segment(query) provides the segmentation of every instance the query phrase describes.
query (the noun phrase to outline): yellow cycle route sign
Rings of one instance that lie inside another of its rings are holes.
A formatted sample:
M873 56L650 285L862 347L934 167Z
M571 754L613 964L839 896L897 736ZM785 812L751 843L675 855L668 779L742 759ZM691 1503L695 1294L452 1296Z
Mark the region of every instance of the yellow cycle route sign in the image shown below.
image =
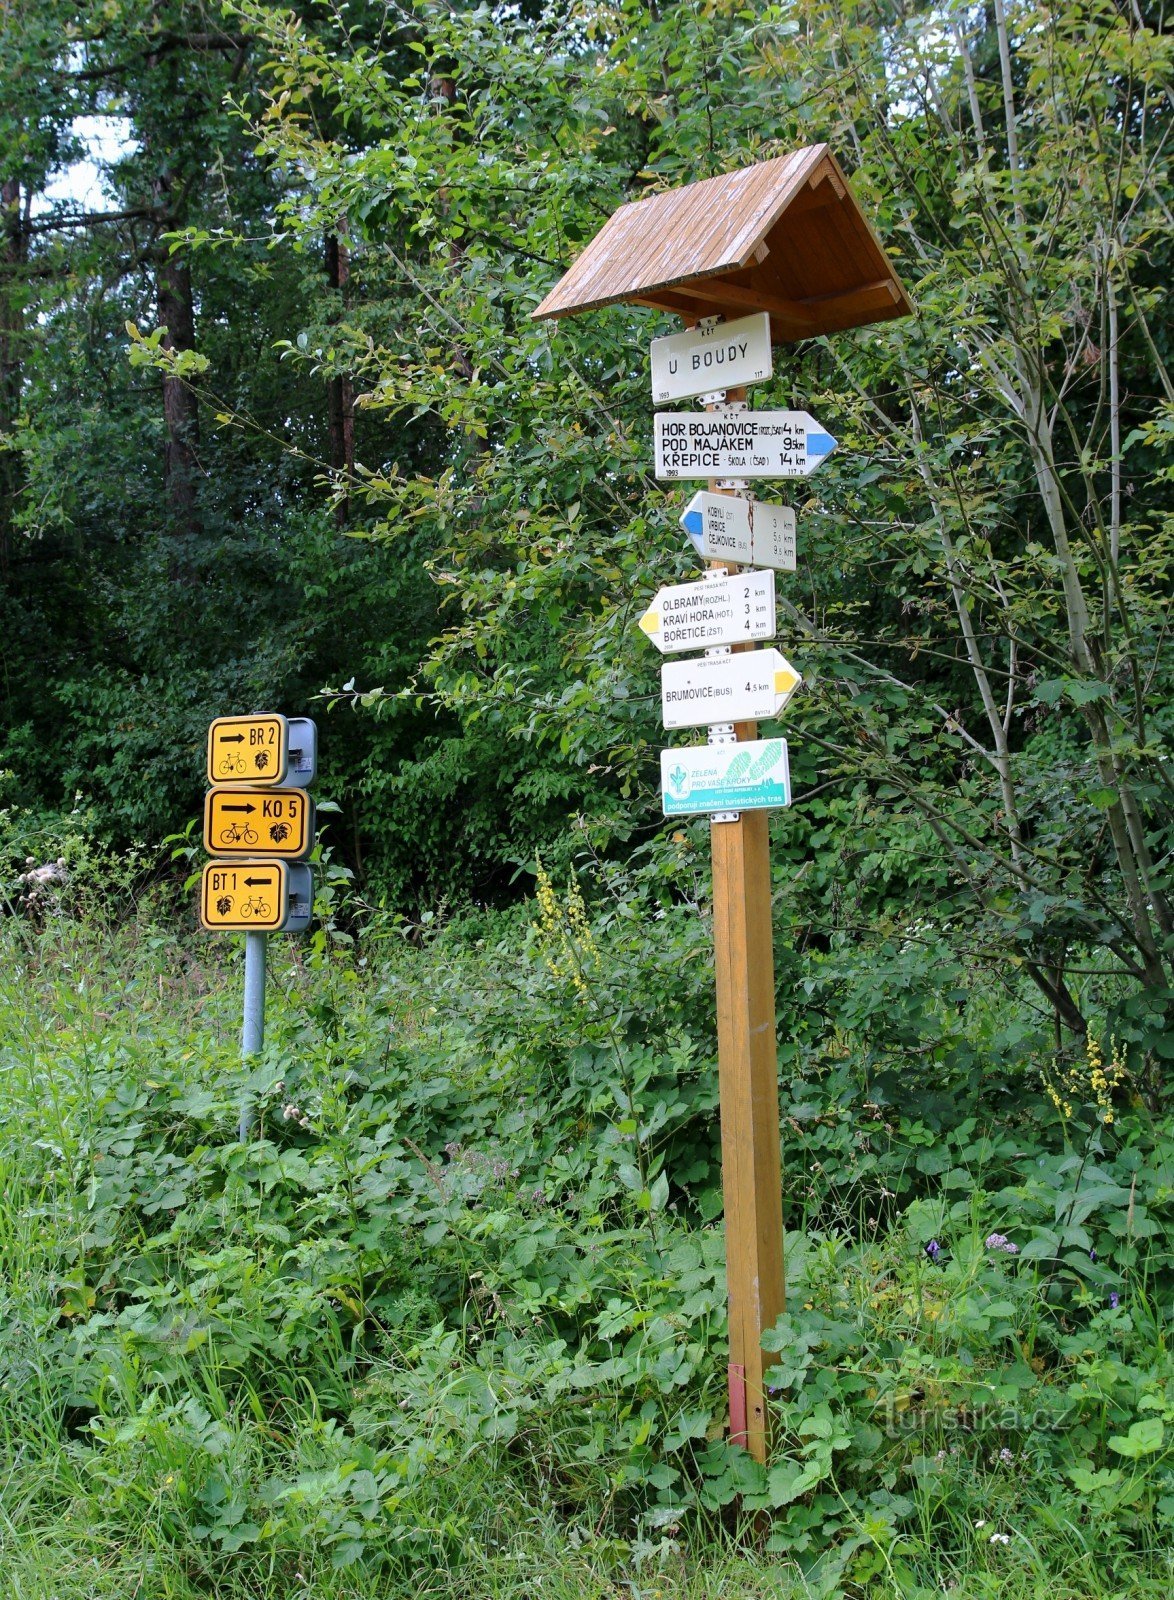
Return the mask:
M289 867L281 860L251 860L240 862L213 861L205 865L202 877L200 905L200 919L204 928L211 931L276 931L286 926L289 910Z
M217 788L207 792L205 800L203 843L207 853L218 856L245 856L259 852L296 862L309 854L314 839L314 806L307 794L301 789L276 790L236 788Z
M217 718L210 724L207 751L207 778L210 783L252 783L276 786L286 782L289 766L289 730L287 718L279 713L250 716Z

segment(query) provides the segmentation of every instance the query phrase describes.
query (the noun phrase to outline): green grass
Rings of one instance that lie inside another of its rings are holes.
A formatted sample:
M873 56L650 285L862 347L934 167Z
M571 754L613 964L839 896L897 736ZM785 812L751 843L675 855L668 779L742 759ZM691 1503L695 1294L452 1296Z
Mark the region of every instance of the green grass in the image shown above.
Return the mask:
M831 1117L790 1138L788 1171L809 1172L817 1151L829 1193L791 1206L792 1317L779 1356L799 1366L780 1398L779 1464L817 1462L824 1416L843 1432L810 1491L791 1499L772 1480L729 1477L743 1469L720 1447L724 1330L718 1234L688 1202L705 1190L714 1119L703 1045L664 1012L665 1040L631 1044L624 1088L595 1034L504 922L499 939L346 953L307 965L304 947L274 942L268 1055L249 1081L263 1139L248 1151L237 1145L239 957L228 941L188 943L145 919L117 928L8 926L0 950L0 1597L6 1600L466 1597L470 1600L696 1600L802 1596L1143 1600L1171 1593L1169 1447L1124 1458L1110 1442L1138 1420L1170 1415L1164 1147L1133 1190L1125 1234L1106 1178L1100 1255L1117 1248L1126 1309L1102 1311L1100 1283L984 1253L981 1236L1006 1214L1051 1216L1064 1159L1041 1148L1025 1168L990 1135L943 1130L954 1166L906 1195L882 1230L828 1231L828 1215L850 1215L860 1131ZM673 1178L674 1202L649 1217L613 1096L629 1095L662 1129L647 1155ZM996 1417L950 1433L957 1400L1002 1385L1008 1404L1068 1406L1064 1428L1017 1428ZM876 1183L899 1186L921 1150L912 1121L888 1146ZM891 1404L925 1408L919 1432L887 1437L875 1422ZM644 994L651 1035L662 969L651 963L623 981ZM920 1246L931 1230L949 1241L949 1260L928 1264ZM1078 1494L1069 1471L1103 1474Z

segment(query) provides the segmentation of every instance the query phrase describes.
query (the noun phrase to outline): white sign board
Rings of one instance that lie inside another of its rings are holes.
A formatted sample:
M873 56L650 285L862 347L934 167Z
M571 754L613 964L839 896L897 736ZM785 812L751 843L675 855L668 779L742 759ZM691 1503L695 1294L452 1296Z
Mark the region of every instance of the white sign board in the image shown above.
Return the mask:
M776 648L734 654L666 662L661 668L663 724L670 729L766 719L777 715L803 680Z
M661 588L638 624L663 654L775 637L776 611L774 573L768 570Z
M679 519L699 555L708 559L725 559L747 565L794 571L796 567L796 514L792 508L748 500L731 495L698 491Z
M655 413L655 474L658 479L722 478L787 478L809 476L836 447L836 441L806 412L727 410L701 413Z
M773 369L769 314L763 312L653 340L651 346L652 397L654 403L692 397L708 392L762 381L770 377Z
M661 752L662 803L665 816L712 812L757 810L784 807L792 803L787 744L783 738L718 745L666 749Z

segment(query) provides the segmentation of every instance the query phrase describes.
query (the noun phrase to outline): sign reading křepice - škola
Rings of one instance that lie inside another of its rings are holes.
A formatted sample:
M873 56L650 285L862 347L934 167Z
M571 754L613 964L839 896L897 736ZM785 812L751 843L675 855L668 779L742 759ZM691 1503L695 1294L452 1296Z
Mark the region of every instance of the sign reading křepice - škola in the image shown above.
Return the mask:
M806 412L776 411L753 412L737 408L699 413L656 413L655 418L655 474L658 479L800 477L812 474L836 447L836 441Z

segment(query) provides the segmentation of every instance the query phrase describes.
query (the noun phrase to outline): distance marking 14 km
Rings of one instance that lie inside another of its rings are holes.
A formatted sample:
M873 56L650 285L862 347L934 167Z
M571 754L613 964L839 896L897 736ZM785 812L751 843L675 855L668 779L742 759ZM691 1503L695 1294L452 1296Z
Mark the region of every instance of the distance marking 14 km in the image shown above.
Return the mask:
M806 412L729 409L711 412L659 412L655 414L655 474L658 479L733 478L786 478L810 476L835 448L837 441Z
M310 853L314 837L314 804L305 792L298 789L274 790L234 788L219 788L206 792L203 843L209 854L220 856L246 856L259 851L288 860L298 861Z
M662 587L637 624L663 654L774 637L777 627L774 571L756 571L691 583Z

